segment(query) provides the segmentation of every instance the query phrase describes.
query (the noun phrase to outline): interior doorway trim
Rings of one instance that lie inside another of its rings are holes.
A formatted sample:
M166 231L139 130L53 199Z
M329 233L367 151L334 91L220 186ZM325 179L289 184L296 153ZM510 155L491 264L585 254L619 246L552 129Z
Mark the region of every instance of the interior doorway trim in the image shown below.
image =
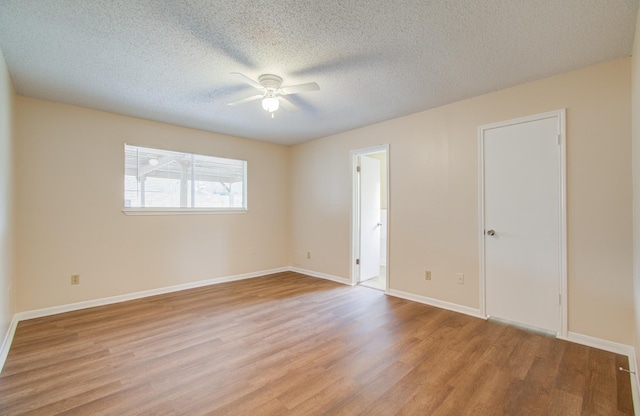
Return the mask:
M359 244L359 184L357 168L358 166L358 160L360 156L374 153L385 152L386 158L386 176L387 180L386 195L387 204L386 217L387 231L386 229L387 246L385 255L386 259L386 287L385 292L389 290L390 261L389 250L389 234L390 226L389 222L391 205L390 197L390 177L389 152L390 148L389 144L382 144L377 146L354 150L350 151L351 162L352 184L351 192L352 196L351 237L351 250L350 285L356 285L359 281L359 265L355 263L359 256L360 249Z
M485 240L484 236L485 228L484 220L485 216L484 208L485 204L484 197L485 192L484 185L484 137L487 130L518 124L552 118L557 118L557 126L559 145L558 159L559 175L559 208L560 222L559 226L560 250L560 268L559 272L560 278L559 290L560 296L561 323L558 338L567 339L568 335L567 250L567 240L566 179L566 109L562 109L480 126L478 127L478 156L479 160L478 167L478 196L479 206L478 210L479 220L478 236L479 246L479 287L480 297L479 302L481 315L487 318L486 305L485 245Z

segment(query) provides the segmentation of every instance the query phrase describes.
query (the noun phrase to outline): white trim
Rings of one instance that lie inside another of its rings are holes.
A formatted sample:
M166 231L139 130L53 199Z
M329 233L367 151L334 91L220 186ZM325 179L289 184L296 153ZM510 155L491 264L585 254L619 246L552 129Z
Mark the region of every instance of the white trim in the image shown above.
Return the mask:
M157 215L207 215L214 214L212 215L223 214L244 214L248 213L248 209L242 208L235 209L223 208L218 209L212 208L137 208L125 208L121 210L125 215L132 216Z
M3 368L19 322L25 320L93 307L111 304L163 294L227 282L267 276L271 274L290 271L300 273L311 277L320 278L352 286L351 280L346 278L294 267L282 267L274 269L211 279L144 291L47 308L17 313L15 313L0 349L0 373ZM629 360L629 370L636 374L630 374L634 409L640 409L639 381L634 348L629 345L617 343L572 332L568 332L568 337L557 336L560 339L627 356ZM482 319L486 319L485 315L478 309L397 290L388 289L386 294L392 296L444 309Z
M634 373L629 374L631 381L632 396L635 413L640 412L640 381L639 377L635 351L635 348L632 348L629 357L629 370Z
M355 150L350 152L351 158L351 166L352 182L351 193L352 197L351 212L351 246L350 269L350 285L354 285L358 283L359 277L359 265L356 264L356 260L359 256L360 249L359 244L359 184L357 168L358 164L358 158L359 154Z
M630 357L634 352L633 346L628 345L593 337L569 331L567 337L561 337L559 334L558 338L573 342L579 344L626 356Z
M358 157L364 155L375 153L385 152L386 162L386 169L385 169L387 180L386 194L387 206L386 212L387 236L387 244L385 256L386 270L386 288L389 289L389 270L390 220L390 154L390 144L382 144L372 147L354 150L350 151L351 161L352 185L351 191L352 195L352 203L351 207L352 211L351 220L351 252L350 285L354 285L358 283L359 277L359 267L356 263L356 259L359 258L359 229L358 224L359 202L359 182L356 169L358 165Z
M632 394L633 405L636 413L640 412L640 380L636 363L636 356L634 346L614 342L569 331L567 338L559 336L557 338L575 343L622 355L627 356L628 360L629 369L631 373L629 374ZM621 371L617 369L615 371Z
M484 131L481 125L478 129L478 192L478 228L479 268L479 309L481 316L487 318L485 298L486 300L485 275L485 256L484 233L485 226L484 221L485 216L484 209Z
M216 278L165 287L143 291L109 297L50 307L34 310L15 313L0 350L0 372L1 372L9 352L17 326L20 321L42 317L94 307L112 304L169 293L228 282L253 278L262 277L276 273L291 271L290 267L279 268Z
M313 271L296 267L289 267L288 271L296 272L302 274L312 277L320 278L333 281L339 283L346 285L353 286L354 284L350 279L323 273Z
M15 314L5 335L2 345L0 349L0 373L4 365L8 356L9 351L14 337L17 326L19 321Z
M479 309L469 307L432 298L392 289L389 289L386 293L389 295L424 304L472 316L477 318L486 319L486 317L481 314Z
M392 204L390 196L391 183L390 144L386 144L386 208L385 212L386 218L386 232L385 267L385 278L386 282L385 289L388 291L390 287L390 269L389 265L390 257L390 221L390 208Z
M103 298L96 299L63 305L22 312L16 314L19 321L52 315L94 307L112 304L174 292L216 284L265 276L271 274L288 271L290 270L286 267L274 269L215 278L143 291Z
M561 322L560 335L563 336L568 333L568 274L567 235L567 192L566 141L566 109L556 110L559 115L558 120L559 141L560 151L559 157L560 171L560 222L560 280L561 308Z
M567 220L566 197L566 110L562 109L544 113L478 126L478 205L478 211L479 267L479 310L482 317L487 317L486 304L485 250L484 227L484 132L491 129L545 119L554 118L558 120L557 130L560 137L558 161L560 178L559 201L560 224L559 235L560 240L559 267L560 280L558 289L561 296L561 311L559 337L567 339L568 323L567 248Z

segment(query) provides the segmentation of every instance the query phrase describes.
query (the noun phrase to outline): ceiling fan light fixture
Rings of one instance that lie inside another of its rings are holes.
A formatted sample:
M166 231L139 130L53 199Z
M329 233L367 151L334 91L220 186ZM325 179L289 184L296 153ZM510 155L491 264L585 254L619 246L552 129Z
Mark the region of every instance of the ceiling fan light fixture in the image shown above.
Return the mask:
M280 103L288 112L295 112L299 109L290 101L285 96L312 91L318 91L320 88L317 83L313 82L282 87L282 78L273 74L264 74L259 76L257 82L247 76L237 72L229 73L239 78L244 82L260 91L261 93L245 98L228 103L226 105L233 106L255 101L260 100L264 110L270 113L273 118L276 111L280 108Z
M278 110L280 104L278 98L272 95L267 95L262 101L262 106L264 110L269 112L272 113Z

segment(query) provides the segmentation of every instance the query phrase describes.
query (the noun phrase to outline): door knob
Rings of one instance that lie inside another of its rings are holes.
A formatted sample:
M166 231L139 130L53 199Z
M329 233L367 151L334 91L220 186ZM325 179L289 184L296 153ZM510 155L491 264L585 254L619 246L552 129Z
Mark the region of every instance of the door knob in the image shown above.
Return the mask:
M492 236L496 235L495 234L495 231L492 229L491 229L487 231L487 235Z

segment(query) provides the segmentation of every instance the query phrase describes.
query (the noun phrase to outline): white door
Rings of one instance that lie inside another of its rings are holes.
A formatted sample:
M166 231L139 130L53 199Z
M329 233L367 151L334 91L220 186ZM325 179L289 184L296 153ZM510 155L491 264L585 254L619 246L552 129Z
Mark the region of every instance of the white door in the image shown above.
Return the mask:
M558 116L483 129L484 251L486 311L488 316L500 318L538 328L556 332L561 331L561 270L562 260L561 201L562 183Z
M379 276L380 271L381 224L380 212L381 214L380 175L380 161L376 159L364 155L360 157L360 271L359 282Z

